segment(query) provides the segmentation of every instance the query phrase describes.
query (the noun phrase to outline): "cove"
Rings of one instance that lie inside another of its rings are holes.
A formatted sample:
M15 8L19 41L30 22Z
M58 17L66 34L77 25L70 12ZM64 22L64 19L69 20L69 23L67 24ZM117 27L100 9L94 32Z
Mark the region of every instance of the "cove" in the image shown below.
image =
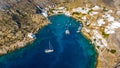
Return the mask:
M80 31L80 33L75 32L78 30L78 27L82 27L81 24L81 23L70 17L61 14L59 15L50 16L49 19L51 23L51 24L48 25L39 30L37 34L36 35L36 39L30 44L29 44L25 47L8 54L0 57L0 68L95 68L96 64L97 53L95 49L91 43L90 45L90 41L85 38ZM46 53L44 52L47 47L48 49L49 43L50 40L52 46L54 50L54 52L50 53ZM70 33L69 35L66 35L65 32L66 29L69 29Z

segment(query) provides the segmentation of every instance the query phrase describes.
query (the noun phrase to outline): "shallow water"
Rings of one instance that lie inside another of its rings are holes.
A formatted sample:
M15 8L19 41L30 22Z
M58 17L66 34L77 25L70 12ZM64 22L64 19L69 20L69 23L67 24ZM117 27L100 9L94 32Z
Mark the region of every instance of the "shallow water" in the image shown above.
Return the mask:
M96 58L97 53L96 52L93 46L94 45L91 45L89 40L88 40L80 33L78 33L76 32L79 26L81 26L82 27L80 23L74 19L70 17L68 17L64 15L57 15L49 17L49 20L52 22L49 25L44 27L40 30L38 32L36 35L36 37L37 37L35 41L27 46L18 50L4 56L0 57L0 68L95 68ZM49 45L49 41L50 41L52 46L54 50L54 52L50 53L44 53L45 49L47 49ZM66 35L65 32L66 29L69 29L70 33L69 35Z

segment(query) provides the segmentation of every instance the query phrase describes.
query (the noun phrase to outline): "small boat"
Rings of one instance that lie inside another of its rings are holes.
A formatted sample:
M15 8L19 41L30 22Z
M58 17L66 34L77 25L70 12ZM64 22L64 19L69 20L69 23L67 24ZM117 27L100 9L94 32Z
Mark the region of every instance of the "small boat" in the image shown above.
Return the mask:
M67 35L71 33L69 31L68 28L65 32Z
M76 31L78 33L81 31L78 31L80 30Z
M47 49L45 49L45 53L50 53L54 51L52 46L49 40L49 48Z
M79 33L81 29L81 27L80 25L77 31L77 33Z
M79 26L78 30L81 30L81 26Z

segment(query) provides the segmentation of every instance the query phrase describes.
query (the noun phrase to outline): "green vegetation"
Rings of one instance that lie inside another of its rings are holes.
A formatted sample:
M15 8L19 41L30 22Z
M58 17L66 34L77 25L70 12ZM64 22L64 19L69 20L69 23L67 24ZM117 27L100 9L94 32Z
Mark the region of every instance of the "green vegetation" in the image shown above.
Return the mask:
M72 15L76 14L77 15L81 13L77 12L73 12Z
M116 50L112 49L110 51L112 54L116 53Z
M106 12L108 11L105 6L104 8L103 6L103 11Z
M98 50L100 47L101 46L97 46Z
M93 40L96 41L96 39Z
M87 14L82 14L82 16L85 16Z
M102 34L104 38L108 38L109 34L107 34L104 32L102 32Z
M94 10L91 10L93 9L89 10L88 14L89 13L93 11Z
M52 13L53 13L53 10L55 9L49 9L49 12Z

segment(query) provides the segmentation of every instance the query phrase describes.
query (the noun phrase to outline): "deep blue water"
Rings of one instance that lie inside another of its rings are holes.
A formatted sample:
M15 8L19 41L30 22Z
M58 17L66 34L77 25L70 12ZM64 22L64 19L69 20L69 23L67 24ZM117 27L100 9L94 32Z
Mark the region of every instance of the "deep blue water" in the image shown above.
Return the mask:
M95 68L96 58L97 53L96 52L93 46L94 45L91 45L89 40L88 40L80 33L76 33L77 30L79 26L81 26L80 22L79 22L74 19L70 17L68 17L64 15L57 15L49 17L49 20L53 23L46 26L41 29L41 31L40 29L36 35L37 38L36 39L34 42L25 47L8 54L0 57L0 68ZM49 41L50 41L52 46L54 50L54 52L47 54L43 51L48 48ZM70 35L66 35L65 32L66 29L69 29L70 33Z

